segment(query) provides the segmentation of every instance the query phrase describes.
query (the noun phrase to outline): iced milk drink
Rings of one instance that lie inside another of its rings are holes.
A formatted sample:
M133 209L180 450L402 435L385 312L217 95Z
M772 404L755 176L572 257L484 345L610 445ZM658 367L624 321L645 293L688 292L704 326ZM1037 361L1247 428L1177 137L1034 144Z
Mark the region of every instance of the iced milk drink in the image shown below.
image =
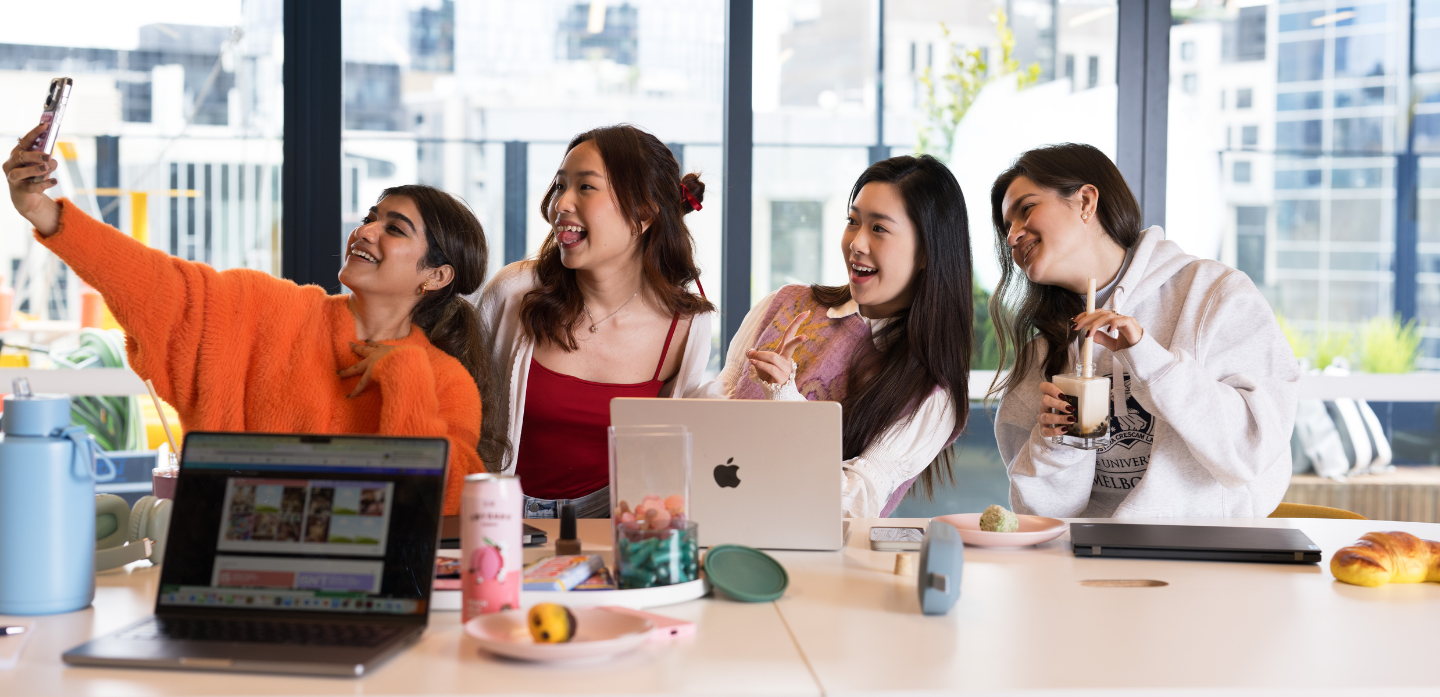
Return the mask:
M1075 421L1062 436L1055 438L1056 443L1082 449L1101 449L1110 443L1108 430L1111 381L1108 377L1084 377L1082 366L1077 365L1074 373L1054 376L1051 381L1062 391L1064 400L1070 404Z

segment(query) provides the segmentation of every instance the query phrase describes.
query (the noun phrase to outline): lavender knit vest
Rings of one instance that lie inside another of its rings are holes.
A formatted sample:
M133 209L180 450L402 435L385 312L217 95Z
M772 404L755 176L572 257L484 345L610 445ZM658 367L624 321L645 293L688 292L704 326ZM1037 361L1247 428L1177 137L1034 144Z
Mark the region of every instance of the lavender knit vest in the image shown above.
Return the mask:
M793 357L797 366L796 389L809 401L844 401L851 358L860 342L872 340L868 324L856 313L833 319L827 316L827 308L817 303L808 285L787 285L778 291L764 315L765 322L753 348L765 351L778 351L786 328L795 317L806 311L812 312L799 332L807 338L797 349ZM753 370L748 367L736 386L734 399L765 399L765 394L755 379ZM882 510L881 517L888 517L914 483L913 478L899 485Z

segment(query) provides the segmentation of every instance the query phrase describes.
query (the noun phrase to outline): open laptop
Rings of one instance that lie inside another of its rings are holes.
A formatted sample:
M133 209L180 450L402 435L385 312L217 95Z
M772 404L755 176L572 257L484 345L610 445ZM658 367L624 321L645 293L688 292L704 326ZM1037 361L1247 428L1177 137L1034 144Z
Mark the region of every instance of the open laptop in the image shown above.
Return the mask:
M700 545L739 544L763 549L836 550L844 546L841 498L842 426L839 402L617 398L611 401L611 425L687 425L692 437L691 518L697 523Z
M359 676L419 637L426 626L444 492L448 447L447 440L364 436L320 436L198 432L187 433L154 616L64 653L64 662L74 665L115 666Z
M1069 527L1073 552L1076 557L1147 558L1189 560L1287 563L1319 563L1322 551L1302 531L1289 528L1093 523L1072 523Z

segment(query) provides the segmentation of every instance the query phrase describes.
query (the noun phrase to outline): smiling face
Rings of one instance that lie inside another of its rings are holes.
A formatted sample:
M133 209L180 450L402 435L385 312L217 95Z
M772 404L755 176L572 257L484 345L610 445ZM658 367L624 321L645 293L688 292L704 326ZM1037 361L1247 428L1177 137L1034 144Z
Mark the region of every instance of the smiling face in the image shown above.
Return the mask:
M566 156L556 176L547 214L560 251L561 260L566 268L592 270L618 262L638 262L640 248L638 236L619 206L608 178L608 172L598 148L593 141L585 141L573 148Z
M848 262L850 292L865 317L874 319L892 316L910 305L924 262L920 257L919 232L908 216L903 198L895 185L882 182L872 182L865 185L857 195L851 207L842 239L842 251Z
M444 287L453 277L453 269L448 265L437 268L424 268L423 261L428 250L424 221L414 201L404 195L390 195L372 207L360 226L353 230L347 239L346 253L339 276L340 281L354 293L371 296L418 297L420 287L428 282L431 291Z
M1033 283L1055 285L1084 293L1086 279L1097 273L1092 269L1098 245L1108 239L1094 214L1099 192L1088 183L1068 199L1057 191L1039 186L1025 176L1019 176L1009 185L1002 201L1003 221L1008 231L1006 242L1011 251L1011 258Z

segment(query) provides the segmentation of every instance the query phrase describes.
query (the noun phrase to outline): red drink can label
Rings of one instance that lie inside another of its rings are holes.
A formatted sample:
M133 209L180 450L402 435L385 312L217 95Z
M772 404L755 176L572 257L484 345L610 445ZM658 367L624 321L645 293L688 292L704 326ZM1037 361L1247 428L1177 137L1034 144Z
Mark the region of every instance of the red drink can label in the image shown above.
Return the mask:
M519 479L513 476L489 474L473 474L465 477L461 511L462 577L462 619L467 621L478 615L519 608L523 574L522 525L523 499Z

